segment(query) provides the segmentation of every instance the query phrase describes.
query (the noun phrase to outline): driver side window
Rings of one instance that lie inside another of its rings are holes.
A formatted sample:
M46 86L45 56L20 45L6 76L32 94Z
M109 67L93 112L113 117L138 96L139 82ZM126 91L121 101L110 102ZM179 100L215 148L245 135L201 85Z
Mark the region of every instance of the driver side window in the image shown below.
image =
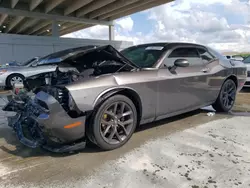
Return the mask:
M181 47L173 50L165 60L164 63L167 67L172 67L177 59L185 59L189 61L190 66L201 65L202 63L198 53L197 49L193 47Z

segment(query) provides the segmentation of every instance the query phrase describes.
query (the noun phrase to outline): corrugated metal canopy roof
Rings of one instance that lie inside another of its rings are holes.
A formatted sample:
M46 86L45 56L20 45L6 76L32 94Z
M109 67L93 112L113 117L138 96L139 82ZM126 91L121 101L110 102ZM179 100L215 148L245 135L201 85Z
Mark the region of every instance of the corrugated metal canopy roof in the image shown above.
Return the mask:
M174 0L0 0L0 32L5 33L33 35L51 35L52 21L57 20L60 35L62 35L93 26L98 24L103 25L112 25L114 20L128 15L154 7L163 4L167 3Z

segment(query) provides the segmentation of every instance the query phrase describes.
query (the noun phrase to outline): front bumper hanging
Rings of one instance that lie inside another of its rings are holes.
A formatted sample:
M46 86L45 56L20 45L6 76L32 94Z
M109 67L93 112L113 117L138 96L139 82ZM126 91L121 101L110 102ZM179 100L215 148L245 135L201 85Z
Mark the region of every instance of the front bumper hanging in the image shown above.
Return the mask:
M5 111L15 111L18 113L12 117L8 117L9 126L13 128L16 133L18 140L23 144L31 148L36 148L40 147L49 151L58 153L69 152L84 149L86 145L85 136L85 117L75 118L69 117L67 113L63 110L59 103L51 96L45 93L41 93L34 99L27 99L22 103L19 101L12 100L2 109ZM76 121L84 123L80 126L75 128L69 129L64 128L65 123L69 124ZM41 95L45 95L42 98Z

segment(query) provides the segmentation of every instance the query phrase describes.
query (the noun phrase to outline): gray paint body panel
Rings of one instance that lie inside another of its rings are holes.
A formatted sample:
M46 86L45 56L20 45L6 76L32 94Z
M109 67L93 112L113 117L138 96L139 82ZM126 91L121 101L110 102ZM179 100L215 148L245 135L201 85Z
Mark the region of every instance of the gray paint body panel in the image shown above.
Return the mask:
M95 78L66 86L66 87L70 92L80 110L85 111L89 111L93 110L98 99L107 92L111 91L118 88L130 89L136 92L140 97L142 105L142 121L149 119L155 119L160 116L164 117L164 115L172 113L180 113L184 110L194 109L211 104L215 101L219 93L222 84L229 75L235 75L232 73L237 73L239 83L243 83L246 79L245 74L245 67L238 67L227 69L221 66L217 61L206 66L214 67L207 73L184 73L181 75L174 75L170 73L168 69L144 70L137 72L132 72L101 76L102 77ZM240 85L237 89L241 89Z

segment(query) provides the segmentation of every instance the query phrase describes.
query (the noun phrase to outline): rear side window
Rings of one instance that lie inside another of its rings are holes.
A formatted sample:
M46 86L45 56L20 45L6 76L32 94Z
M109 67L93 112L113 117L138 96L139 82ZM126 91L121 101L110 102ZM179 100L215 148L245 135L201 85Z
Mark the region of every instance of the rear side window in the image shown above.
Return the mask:
M170 53L169 58L186 58L184 57L189 58L199 58L199 55L197 50L195 49L197 48L178 48L174 50L173 50L171 54Z
M206 50L202 48L199 48L197 49L203 62L205 63L209 62L215 58Z
M165 66L170 67L174 66L174 62L178 59L185 59L189 61L190 66L196 66L203 65L203 64L199 56L199 54L196 48L194 47L181 47L174 49L164 61Z
M215 50L212 48L207 46L206 48L207 48L209 52L213 54L214 57L215 55L215 58L222 59L222 60L226 60L227 58L227 57L222 55L221 53L216 50ZM230 56L229 57L230 59Z

